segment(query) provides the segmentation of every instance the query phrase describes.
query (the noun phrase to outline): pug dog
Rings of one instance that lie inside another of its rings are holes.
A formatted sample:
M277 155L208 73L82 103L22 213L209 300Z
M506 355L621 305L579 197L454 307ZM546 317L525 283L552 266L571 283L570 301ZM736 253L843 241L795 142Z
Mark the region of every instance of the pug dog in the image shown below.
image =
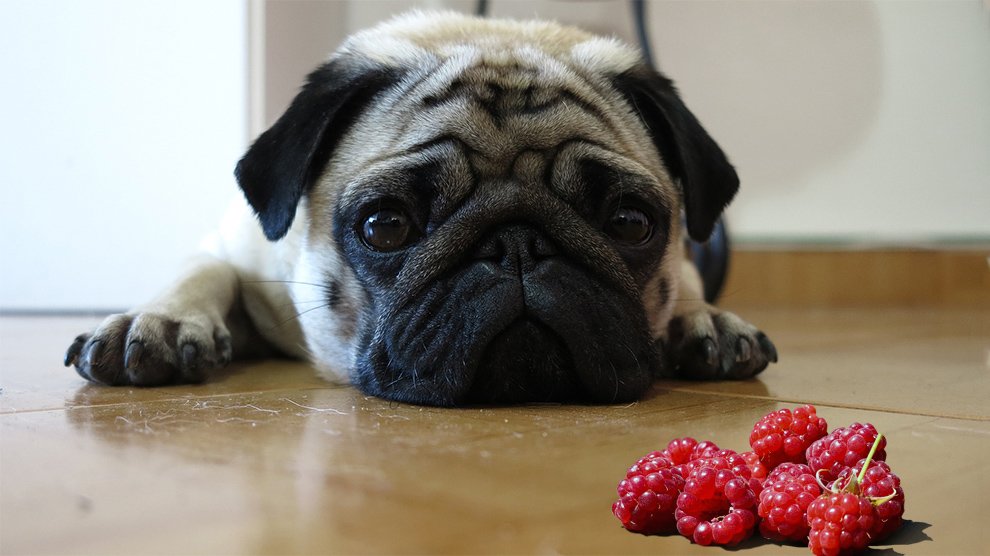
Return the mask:
M479 19L454 13L414 12L353 35L326 62L313 71L282 117L255 140L234 171L247 203L228 216L203 253L163 296L131 312L109 316L95 331L76 337L64 359L84 378L101 384L146 386L201 382L233 359L278 353L308 360L327 379L349 382L367 394L398 401L439 406L532 402L615 403L639 399L658 376L698 379L748 379L778 359L772 342L753 325L704 301L698 272L685 256L683 227L692 239L703 242L738 189L739 178L725 155L683 103L670 80L645 64L637 51L617 41L553 23Z

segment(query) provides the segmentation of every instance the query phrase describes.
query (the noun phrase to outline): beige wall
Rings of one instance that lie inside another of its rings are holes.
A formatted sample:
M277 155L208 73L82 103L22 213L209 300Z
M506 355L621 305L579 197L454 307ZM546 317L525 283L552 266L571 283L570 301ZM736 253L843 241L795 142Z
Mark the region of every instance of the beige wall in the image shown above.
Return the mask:
M306 74L335 50L346 35L411 9L449 9L472 13L477 3L472 0L252 0L256 7L254 12L261 35L253 38L263 53L258 59L264 62L251 65L263 83L263 94L254 99L262 116L263 125L257 132L272 124L288 105ZM489 0L490 13L494 16L519 18L548 17L575 24L606 34L618 34L628 40L632 39L630 17L626 0L580 2L576 10L572 3L519 0Z
M913 244L936 242L990 242L990 62L990 15L980 0L925 0L909 2L836 2L825 0L803 2L714 0L703 2L649 2L649 26L660 67L677 81L688 104L732 158L743 180L743 191L728 213L734 237L743 243L774 242ZM412 7L444 7L472 11L473 0L387 1L252 0L263 6L264 93L254 98L259 121L272 122L288 103L306 73L322 60L346 34ZM582 1L489 0L492 16L547 17L632 40L631 15L626 0Z

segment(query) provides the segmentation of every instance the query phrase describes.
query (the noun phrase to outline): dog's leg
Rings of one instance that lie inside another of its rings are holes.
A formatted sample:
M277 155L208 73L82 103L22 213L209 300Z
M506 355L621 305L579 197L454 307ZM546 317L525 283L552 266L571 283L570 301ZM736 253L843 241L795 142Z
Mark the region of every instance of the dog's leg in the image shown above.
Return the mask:
M238 274L231 264L213 257L204 256L195 260L187 273L159 298L136 310L107 317L93 332L79 335L68 349L65 358L65 366L74 365L80 376L96 382L114 385L129 384L147 386L174 383L193 383L203 381L209 372L230 362L235 353L252 343L252 326L242 306Z
M764 370L769 363L777 361L776 348L763 332L731 312L721 310L704 301L702 281L694 265L686 260L682 262L679 296L667 331L666 351L670 369L677 377L695 379L740 379L750 377Z

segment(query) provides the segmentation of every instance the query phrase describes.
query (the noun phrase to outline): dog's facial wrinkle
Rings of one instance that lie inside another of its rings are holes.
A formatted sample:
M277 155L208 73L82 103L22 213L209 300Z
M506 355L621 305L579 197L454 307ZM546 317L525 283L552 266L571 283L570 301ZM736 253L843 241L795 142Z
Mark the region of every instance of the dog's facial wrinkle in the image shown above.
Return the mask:
M421 292L385 319L379 314L375 334L369 335L361 348L365 362L356 379L366 391L392 399L446 405L477 401L476 382L505 384L497 388L492 386L483 401L565 401L588 400L606 402L637 397L646 385L654 364L646 324L635 300L594 279L567 259L558 256L536 234L515 236L516 248L480 249L481 259L461 266L444 280L429 281ZM615 331L618 342L597 332L602 328ZM535 338L520 333L519 329L539 332Z
M663 233L657 236L658 247L633 256L607 244L599 229L606 216L601 210L615 197L638 196L658 205L658 221L668 219L663 199L649 197L654 189L645 177L614 171L604 162L588 156L602 147L573 139L551 152L523 151L514 159L511 179L491 179L464 184L464 164L474 167L457 137L441 137L404 153L420 164L375 177L356 199L403 197L421 214L430 233L406 251L388 254L367 252L353 236L353 211L339 212L335 225L344 232L339 239L363 284L378 302L375 332L361 348L357 381L367 391L393 399L442 405L499 399L506 402L560 397L559 401L632 399L643 389L654 365L638 292L663 253ZM506 227L518 226L535 231L537 236L514 249L485 247L486 236ZM541 350L517 333L506 333L515 321L522 330L539 330ZM569 262L547 273L538 270L543 260L558 257ZM490 266L475 267L478 256L489 252ZM495 285L478 270L501 275ZM460 181L453 177L452 166L461 166ZM484 398L475 382L488 384ZM563 277L568 272L593 279ZM602 338L600 328L617 333Z
M359 341L355 382L369 393L397 400L443 405L477 401L576 400L604 402L635 398L647 387L656 359L643 303L643 288L657 283L656 271L667 247L670 216L679 206L675 189L631 145L624 118L602 95L602 89L581 81L510 66L493 66L465 67L444 82L419 76L416 86L402 86L408 100L403 117L393 113L385 118L396 123L386 148L376 146L364 165L353 164L334 216L334 237L375 306L365 319L370 327ZM401 199L420 220L424 233L416 243L394 253L369 253L355 237L357 206L384 198ZM507 226L529 227L555 249L527 261L521 251L509 255L509 261L478 261L479 248L495 230ZM633 248L617 245L602 232L616 207L632 201L650 211L656 230L648 245ZM457 65L447 60L440 64L448 69Z

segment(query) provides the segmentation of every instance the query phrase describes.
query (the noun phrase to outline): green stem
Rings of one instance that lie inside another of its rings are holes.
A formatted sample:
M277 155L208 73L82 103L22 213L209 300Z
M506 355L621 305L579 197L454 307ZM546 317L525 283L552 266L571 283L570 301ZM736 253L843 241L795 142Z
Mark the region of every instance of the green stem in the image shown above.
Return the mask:
M857 483L861 483L872 460L876 451L878 448L880 443L883 438L883 435L878 433L876 438L860 471L856 479Z

